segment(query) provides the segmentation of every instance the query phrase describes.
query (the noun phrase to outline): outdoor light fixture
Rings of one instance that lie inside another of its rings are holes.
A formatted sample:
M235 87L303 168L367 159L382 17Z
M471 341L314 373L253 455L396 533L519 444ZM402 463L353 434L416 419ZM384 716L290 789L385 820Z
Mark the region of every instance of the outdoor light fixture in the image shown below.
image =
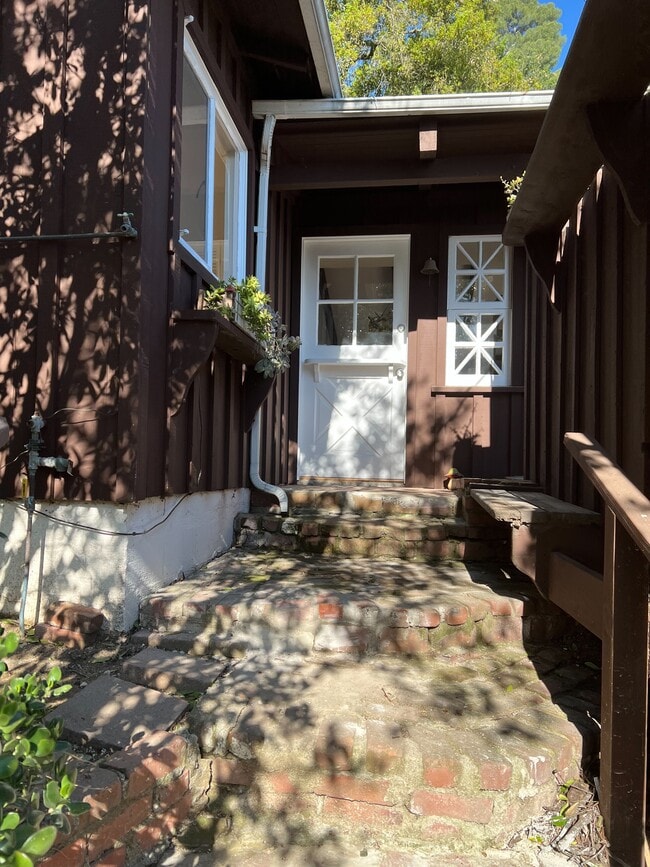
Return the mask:
M420 273L426 276L438 275L439 269L436 262L434 258L428 258L425 262L422 268Z

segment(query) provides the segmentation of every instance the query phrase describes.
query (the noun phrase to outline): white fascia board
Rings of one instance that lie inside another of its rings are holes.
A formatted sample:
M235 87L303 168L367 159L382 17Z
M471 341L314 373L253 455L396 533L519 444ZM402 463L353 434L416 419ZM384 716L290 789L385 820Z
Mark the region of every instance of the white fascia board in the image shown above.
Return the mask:
M320 87L324 96L340 100L342 94L340 81L324 0L299 0L300 9L310 45Z
M279 120L321 119L337 117L439 115L455 115L501 113L547 109L554 91L532 91L526 92L431 95L417 96L399 96L305 100L253 100L253 115L258 118L271 114Z

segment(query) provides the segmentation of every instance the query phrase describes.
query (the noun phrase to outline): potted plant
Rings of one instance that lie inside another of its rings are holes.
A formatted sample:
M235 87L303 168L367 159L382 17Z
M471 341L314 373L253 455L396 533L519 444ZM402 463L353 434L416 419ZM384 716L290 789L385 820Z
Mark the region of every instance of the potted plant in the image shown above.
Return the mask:
M204 302L206 308L217 310L229 320L238 322L261 344L264 354L254 367L264 378L271 379L290 367L290 355L300 344L300 339L288 335L279 313L272 308L270 296L261 289L259 281L255 276L249 275L242 281L238 281L231 277L227 280L219 280L205 293Z

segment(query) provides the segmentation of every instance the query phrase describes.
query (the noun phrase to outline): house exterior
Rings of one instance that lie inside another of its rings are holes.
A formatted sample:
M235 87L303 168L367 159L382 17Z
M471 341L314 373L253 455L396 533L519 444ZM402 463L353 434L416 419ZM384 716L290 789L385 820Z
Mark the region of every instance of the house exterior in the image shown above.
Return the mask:
M26 529L24 448L35 411L44 419L42 456L71 459L72 475L38 468L27 603L29 620L51 599L73 599L102 608L117 630L134 623L140 598L231 545L233 517L249 507L250 425L266 389L254 367L261 349L249 334L214 311L201 310L202 294L216 278L257 273L289 327L304 342L288 374L276 380L261 412L261 477L275 485L320 479L439 487L452 463L466 475L502 476L522 473L524 378L524 254L501 245L505 203L500 178L521 174L542 123L550 94L504 94L342 101L324 9L320 0L209 2L52 3L2 4L0 176L3 223L0 250L2 412L11 427L9 445L2 450L0 607L16 611L20 598Z

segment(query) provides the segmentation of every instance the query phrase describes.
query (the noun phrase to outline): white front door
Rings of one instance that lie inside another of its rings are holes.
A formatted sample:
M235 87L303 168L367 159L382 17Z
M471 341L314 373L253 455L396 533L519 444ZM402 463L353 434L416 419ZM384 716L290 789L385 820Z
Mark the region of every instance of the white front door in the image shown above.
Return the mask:
M301 311L301 353L298 440L299 450L298 479L378 480L404 482L405 442L409 235L303 239Z

